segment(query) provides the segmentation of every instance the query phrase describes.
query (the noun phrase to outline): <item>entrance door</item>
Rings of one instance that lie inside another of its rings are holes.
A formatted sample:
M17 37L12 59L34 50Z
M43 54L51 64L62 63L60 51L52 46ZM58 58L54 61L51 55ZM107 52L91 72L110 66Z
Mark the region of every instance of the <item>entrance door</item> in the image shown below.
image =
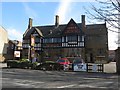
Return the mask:
M90 62L93 62L93 55L94 54L90 53Z

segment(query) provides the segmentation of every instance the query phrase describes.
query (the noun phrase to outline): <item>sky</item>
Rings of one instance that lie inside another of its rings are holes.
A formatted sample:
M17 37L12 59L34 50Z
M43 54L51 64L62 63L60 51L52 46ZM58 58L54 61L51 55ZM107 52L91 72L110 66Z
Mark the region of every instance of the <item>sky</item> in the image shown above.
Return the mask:
M31 1L25 0L17 0L17 2L14 0L2 0L4 1L0 2L0 7L2 8L1 13L2 13L0 17L0 25L6 29L8 33L8 38L12 40L18 40L22 41L23 34L26 30L28 26L28 22L29 18L32 18L33 20L33 26L37 26L54 25L55 23L55 15L59 15L60 23L61 24L67 24L72 17L76 23L81 23L81 15L86 15L86 20L86 24L91 24L90 21L94 21L93 20L89 20L87 17L90 17L84 12L86 12L84 8L84 7L90 9L91 5L92 4L96 6L97 7L100 5L94 1L87 0L81 1L82 0L76 1L74 0L74 3L73 0L58 0L52 1L48 0L48 1L43 0L41 1L39 0L39 2L35 0L29 0ZM116 49L117 48L117 44L114 42L117 41L117 34L110 31L108 31L108 39L109 49L112 50ZM97 24L98 23L99 25L100 22L94 20L96 22L93 23ZM102 23L104 23L103 21ZM92 13L92 10L91 11Z

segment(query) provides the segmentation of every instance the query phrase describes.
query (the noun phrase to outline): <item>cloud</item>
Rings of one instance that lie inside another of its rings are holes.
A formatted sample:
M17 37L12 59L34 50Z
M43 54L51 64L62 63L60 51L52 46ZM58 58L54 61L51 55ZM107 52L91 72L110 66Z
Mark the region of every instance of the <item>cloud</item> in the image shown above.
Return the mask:
M71 10L70 6L72 2L71 1L73 0L62 0L60 3L58 8L56 12L55 13L60 16L60 23L64 23L65 22L66 24L66 18Z
M35 18L38 16L36 12L31 8L29 6L27 3L28 2L23 2L23 4L25 11L28 16L28 17Z
M17 40L22 41L22 39L23 33L19 31L21 30L17 30L13 28L9 28L7 29L8 33L8 38L12 40Z

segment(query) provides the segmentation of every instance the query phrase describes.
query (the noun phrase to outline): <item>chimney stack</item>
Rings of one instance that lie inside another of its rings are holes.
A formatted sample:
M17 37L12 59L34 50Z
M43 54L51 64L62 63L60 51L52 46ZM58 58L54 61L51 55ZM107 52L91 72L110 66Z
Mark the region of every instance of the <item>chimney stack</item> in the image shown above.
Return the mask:
M82 31L84 32L86 28L85 21L85 15L81 15L81 19L82 25Z
M56 15L55 22L55 27L58 27L59 25L59 17L60 16Z
M29 18L28 30L29 29L33 28L32 27L32 20L33 22L32 18Z

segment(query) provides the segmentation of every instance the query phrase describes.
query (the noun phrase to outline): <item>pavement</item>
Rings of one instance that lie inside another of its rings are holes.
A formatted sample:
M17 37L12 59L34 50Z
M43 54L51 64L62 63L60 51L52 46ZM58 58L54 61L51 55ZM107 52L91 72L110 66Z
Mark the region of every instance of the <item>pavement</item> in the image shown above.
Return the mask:
M7 63L0 63L0 69L6 67L7 67Z

